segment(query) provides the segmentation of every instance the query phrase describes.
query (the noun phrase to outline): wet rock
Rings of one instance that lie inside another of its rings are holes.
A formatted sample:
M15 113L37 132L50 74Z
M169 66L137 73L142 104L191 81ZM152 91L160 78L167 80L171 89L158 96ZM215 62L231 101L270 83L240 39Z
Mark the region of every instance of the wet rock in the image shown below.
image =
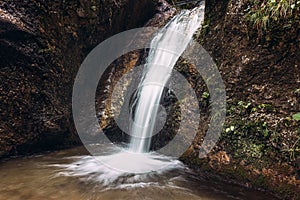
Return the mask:
M22 1L12 0L5 0L0 2L0 61L0 82L0 151L6 155L23 154L29 152L68 146L80 143L73 124L71 112L71 104L72 86L78 69L85 56L98 44L110 36L125 30L145 25L161 8L161 1L140 0L142 1L129 0L113 1L109 0L99 1L56 1L26 0Z

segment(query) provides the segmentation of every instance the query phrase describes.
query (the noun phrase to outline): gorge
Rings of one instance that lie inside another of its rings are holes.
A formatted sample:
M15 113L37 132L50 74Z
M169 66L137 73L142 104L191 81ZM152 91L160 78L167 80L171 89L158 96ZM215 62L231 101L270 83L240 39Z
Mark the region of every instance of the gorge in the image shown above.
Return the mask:
M298 199L300 178L299 141L300 61L299 50L299 2L292 0L289 5L284 1L227 1L207 1L205 10L201 1L193 1L189 4L181 1L147 0L138 1L131 0L113 1L75 0L56 2L49 2L41 0L2 0L0 4L0 40L1 52L0 157L1 199L39 199L43 198L58 199L64 198L81 199L159 199L275 199ZM109 37L126 30L145 26L153 26L163 28L150 43L157 51L145 50L130 53L113 62L100 82L96 99L96 111L107 111L99 117L99 122L110 140L123 148L114 148L100 145L105 155L94 158L82 147L72 147L82 145L72 118L72 89L79 66L94 47ZM226 86L227 102L227 115L222 135L216 147L205 158L199 158L198 153L209 124L211 108L210 102L211 94L191 64L180 57L192 37L208 51L217 65ZM190 147L179 159L151 152L168 144L176 134L180 120L179 108L189 110L181 106L172 92L166 89L169 73L173 69L182 74L194 90L199 101L200 125ZM120 85L116 103L111 98L112 90L122 76L139 64L145 64L144 76L132 105L131 115L139 122L127 125L131 127L130 136L119 129L113 119L114 109L122 104L121 93L128 85ZM187 40L181 41L173 37L171 28L184 32ZM165 120L166 126L162 131L152 137L157 119L161 123ZM170 41L176 42L175 49L162 50ZM99 102L114 103L107 107ZM157 64L167 66L158 69ZM161 117L158 112L167 113ZM275 14L274 7L280 11Z

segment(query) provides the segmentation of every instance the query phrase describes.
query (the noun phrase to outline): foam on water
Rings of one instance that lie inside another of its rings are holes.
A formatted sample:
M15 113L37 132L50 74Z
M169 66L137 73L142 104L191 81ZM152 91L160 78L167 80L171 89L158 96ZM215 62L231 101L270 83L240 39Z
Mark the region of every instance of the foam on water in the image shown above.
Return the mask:
M67 176L75 176L80 177L85 180L89 180L98 182L105 186L110 186L120 188L144 187L150 184L150 185L157 184L157 179L159 175L175 170L188 170L188 168L181 162L173 158L153 153L134 153L126 151L121 151L112 155L102 156L90 156L70 157L70 159L75 159L75 162L68 164L53 165L56 167L62 168L64 170L58 174L60 175Z

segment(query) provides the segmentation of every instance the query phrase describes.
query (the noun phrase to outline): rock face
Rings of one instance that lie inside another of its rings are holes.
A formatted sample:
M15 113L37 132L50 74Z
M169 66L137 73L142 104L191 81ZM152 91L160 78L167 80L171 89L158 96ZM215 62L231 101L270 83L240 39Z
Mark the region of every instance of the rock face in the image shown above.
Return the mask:
M229 179L234 179L248 186L259 187L271 191L282 199L299 199L300 189L297 160L300 156L299 147L300 149L299 131L300 123L291 116L300 111L300 55L299 14L300 8L299 4L289 13L272 19L268 12L264 13L270 22L265 25L256 18L257 13L263 13L268 1L221 1L214 0L207 1L205 22L198 40L211 55L217 63L226 87L227 99L227 117L219 144L207 159L189 158L185 160L196 168L211 171ZM220 162L221 167L210 165L209 161L212 156L216 155L220 152L226 152L230 158L230 163L225 165Z
M81 63L90 50L102 41L112 35L125 30L145 25L148 20L154 16L160 21L160 14L168 9L168 4L160 0L156 1L146 0L122 0L118 1L108 0L101 1L87 0L53 1L33 0L19 1L15 0L5 0L0 2L0 81L0 156L23 154L29 152L77 144L79 141L73 125L71 113L71 105L72 85L78 69Z

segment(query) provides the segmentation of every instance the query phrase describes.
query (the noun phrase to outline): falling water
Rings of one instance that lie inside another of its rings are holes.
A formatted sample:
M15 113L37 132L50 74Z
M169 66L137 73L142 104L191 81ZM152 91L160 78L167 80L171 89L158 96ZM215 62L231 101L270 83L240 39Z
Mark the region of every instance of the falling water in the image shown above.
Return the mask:
M151 177L155 174L161 174L176 170L181 171L188 171L185 165L177 159L153 152L149 152L150 143L150 139L154 129L160 102L164 87L167 83L173 68L179 58L187 47L197 29L199 28L204 17L204 4L192 10L183 10L172 19L167 25L157 32L151 43L151 47L143 73L143 76L139 85L139 89L134 100L132 107L132 113L135 120L131 127L131 133L132 137L128 149L120 149L115 146L105 147L107 146L97 146L101 149L106 151L104 156L86 156L79 158L79 160L73 163L65 165L55 165L58 167L63 167L67 171L62 175L71 176L86 176L90 179L95 180L107 186L116 184L116 187L122 187L126 184L130 186L144 184ZM133 173L134 177L128 179Z
M143 153L148 152L150 148L151 138L153 134L160 102L164 88L170 77L173 68L179 58L187 47L194 34L200 26L204 18L204 3L193 10L183 10L178 14L164 27L159 31L151 42L151 47L143 73L143 77L138 88L137 97L132 105L132 114L134 121L131 125L131 140L129 146L129 150L136 153Z

